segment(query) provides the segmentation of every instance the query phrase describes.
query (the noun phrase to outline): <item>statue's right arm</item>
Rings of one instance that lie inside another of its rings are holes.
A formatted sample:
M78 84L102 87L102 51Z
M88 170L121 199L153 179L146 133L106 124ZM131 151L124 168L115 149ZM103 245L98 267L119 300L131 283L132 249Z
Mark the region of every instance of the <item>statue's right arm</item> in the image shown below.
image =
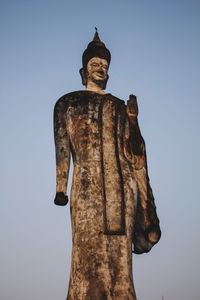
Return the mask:
M70 151L69 138L67 130L66 122L67 112L67 108L66 104L62 98L56 102L54 110L54 138L55 142L56 164L56 194L54 204L63 206L67 204L68 198L66 194L68 177L70 164Z

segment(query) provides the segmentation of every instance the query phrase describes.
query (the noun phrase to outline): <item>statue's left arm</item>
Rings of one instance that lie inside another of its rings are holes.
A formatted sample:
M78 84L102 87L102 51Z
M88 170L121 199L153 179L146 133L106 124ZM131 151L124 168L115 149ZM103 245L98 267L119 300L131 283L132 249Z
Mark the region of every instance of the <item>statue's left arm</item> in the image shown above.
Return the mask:
M54 204L63 206L67 204L68 198L66 194L68 177L70 162L70 144L66 124L67 115L67 111L66 104L62 98L57 101L54 110L54 138L55 142L56 162L56 194Z
M148 174L146 151L145 143L140 131L137 118L138 112L137 101L135 96L131 95L129 100L127 104L127 111L129 122L129 139L128 144L132 162L134 176L138 187L138 197L137 208L134 222L134 226L133 241L134 248L133 253L139 254L150 251L153 246L159 241L161 234L156 208Z

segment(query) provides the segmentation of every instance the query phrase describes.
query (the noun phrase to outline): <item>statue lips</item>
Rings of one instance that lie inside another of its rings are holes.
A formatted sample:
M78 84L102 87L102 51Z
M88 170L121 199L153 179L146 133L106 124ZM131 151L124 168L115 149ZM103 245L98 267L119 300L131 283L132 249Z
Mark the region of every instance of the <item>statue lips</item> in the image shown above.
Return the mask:
M107 76L106 72L104 72L101 68L101 66L99 69L94 71L93 74L93 76L98 77L94 79L98 80L105 80L106 76Z

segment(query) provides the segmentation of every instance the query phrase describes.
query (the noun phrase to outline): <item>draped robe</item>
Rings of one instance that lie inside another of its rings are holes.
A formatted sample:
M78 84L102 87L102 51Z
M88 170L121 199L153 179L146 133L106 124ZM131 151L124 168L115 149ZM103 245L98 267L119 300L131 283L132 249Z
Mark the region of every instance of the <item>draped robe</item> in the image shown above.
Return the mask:
M70 197L70 202L72 233L72 256L69 288L67 300L136 300L132 274L132 251L138 254L150 251L153 245L157 243L161 234L153 196L149 181L147 168L145 144L140 132L137 119L134 124L130 121L125 102L109 94L102 95L89 91L76 91L68 94L60 98L55 105L54 114L54 125L56 156L56 191L66 193L71 153L73 160L73 178Z

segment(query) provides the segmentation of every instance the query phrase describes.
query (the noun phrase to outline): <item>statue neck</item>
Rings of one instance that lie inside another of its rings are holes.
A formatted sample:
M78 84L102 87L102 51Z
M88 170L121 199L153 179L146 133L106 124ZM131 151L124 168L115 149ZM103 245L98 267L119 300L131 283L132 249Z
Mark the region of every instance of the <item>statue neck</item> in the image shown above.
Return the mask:
M96 83L92 81L88 81L86 86L86 90L95 92L99 94L105 94L105 93L101 86L100 86Z

